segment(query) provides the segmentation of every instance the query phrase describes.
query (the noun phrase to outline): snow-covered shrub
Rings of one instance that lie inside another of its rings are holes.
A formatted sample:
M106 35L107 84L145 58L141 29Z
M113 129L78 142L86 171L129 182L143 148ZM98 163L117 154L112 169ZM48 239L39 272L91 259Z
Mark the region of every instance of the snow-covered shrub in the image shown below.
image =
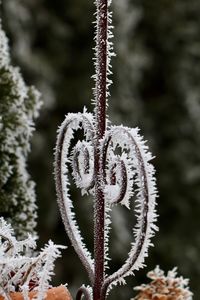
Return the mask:
M140 286L133 288L137 291L139 291L138 295L133 299L131 300L180 300L192 300L192 293L189 289L188 284L189 280L182 277L177 277L177 269L175 268L167 273L166 277L163 272L158 266L152 271L148 272L147 276L152 280L149 284L143 284Z
M28 299L28 292L33 290L37 292L36 297L37 300L43 300L46 292L50 285L50 281L53 274L54 264L56 258L60 257L60 249L64 249L64 246L56 245L50 240L41 251L36 256L32 256L33 251L36 247L35 239L30 235L28 235L27 239L18 241L15 237L13 228L2 218L0 218L0 295L4 296L7 299L9 299L9 293L19 291L23 292L24 299Z
M153 167L151 163L152 157L143 138L139 133L139 129L120 126L112 126L106 116L106 111L109 93L109 87L112 82L109 77L112 73L110 61L113 55L112 34L112 14L109 10L111 0L95 0L97 8L95 28L96 28L95 65L95 73L94 78L95 82L94 95L94 114L88 113L85 108L82 113L69 113L59 129L55 153L55 174L58 203L65 228L73 246L88 273L92 288L83 286L78 290L77 300L81 299L83 294L87 299L104 300L112 287L117 284L124 284L126 276L133 275L134 271L144 266L144 260L148 253L148 249L151 244L151 239L157 229L155 223L157 216L155 212L156 199L157 193ZM130 200L135 194L135 212L137 221L133 233L135 240L132 244L126 261L119 270L110 275L106 274L109 259L108 250L108 244L111 220L110 213L113 206L120 204L128 208L130 207ZM69 190L70 182L69 178L70 166L72 167L72 174L76 186L81 189L82 194L91 194L94 198L94 260L84 244L75 216ZM84 132L85 140L79 140L71 150L71 145L75 132L81 128Z
M36 225L37 209L35 201L35 183L31 180L27 170L27 156L30 149L30 140L34 128L34 124L33 120L38 116L38 111L41 105L40 94L33 86L27 87L18 68L12 66L10 62L10 58L7 38L0 24L0 162L0 215L4 217L11 223L15 230L17 236L23 238L27 236L27 233L34 233Z

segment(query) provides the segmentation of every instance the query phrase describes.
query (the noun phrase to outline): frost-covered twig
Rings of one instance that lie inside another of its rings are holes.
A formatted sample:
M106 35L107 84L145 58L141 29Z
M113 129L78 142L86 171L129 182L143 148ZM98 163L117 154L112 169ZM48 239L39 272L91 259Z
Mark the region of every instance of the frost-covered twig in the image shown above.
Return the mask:
M88 289L81 287L77 294L77 300L83 296L87 299L104 300L110 288L115 284L125 282L124 278L144 265L144 259L147 255L148 248L151 244L151 238L157 229L156 224L155 202L157 194L154 173L154 169L151 163L152 157L143 139L139 134L139 130L120 126L109 126L106 117L106 110L109 91L111 69L110 60L113 54L111 41L112 33L112 13L108 11L111 1L105 0L95 0L97 9L95 27L96 27L95 66L94 115L87 113L86 109L81 113L67 115L58 132L55 154L55 174L58 203L65 228L74 247L89 275L93 291L93 297L89 294ZM108 262L108 245L110 222L109 214L113 205L121 204L129 208L130 200L135 192L136 198L135 210L137 221L134 230L135 241L132 245L127 260L117 272L109 276L104 273ZM88 193L94 196L94 260L83 242L75 217L69 191L69 168L70 164L73 169L72 173L75 184L83 193ZM70 144L76 130L83 129L86 141L78 141L70 153Z

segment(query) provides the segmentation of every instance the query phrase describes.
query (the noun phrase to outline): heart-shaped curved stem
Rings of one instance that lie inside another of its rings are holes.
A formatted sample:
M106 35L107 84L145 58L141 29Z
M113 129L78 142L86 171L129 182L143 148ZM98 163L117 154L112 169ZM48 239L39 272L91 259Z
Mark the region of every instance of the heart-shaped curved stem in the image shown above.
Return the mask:
M108 10L111 0L96 0L97 11L96 18L95 76L94 101L95 105L94 112L94 117L85 111L81 114L68 114L59 131L56 148L55 163L56 186L58 198L58 202L65 227L74 248L88 273L93 291L93 296L89 288L81 287L77 294L77 300L81 300L83 296L87 300L105 300L108 290L116 283L124 283L124 278L142 266L150 244L150 239L157 228L154 224L156 220L155 207L156 192L153 166L149 162L152 158L142 138L138 133L138 130L120 126L111 126L107 129L106 118L107 97L109 93L108 89L111 82L108 77L111 73L110 66L110 61L112 54L112 44L108 38L112 37L110 24L112 15ZM136 197L135 210L137 221L134 231L135 241L132 245L127 260L119 270L110 276L105 276L105 270L108 259L108 241L110 224L109 213L112 205L122 204L129 208L129 200L134 194L134 186L136 186ZM69 195L68 164L71 164L73 170L72 174L76 185L84 193L89 193L95 196L94 203L94 265L91 255L84 245L79 229L74 216L73 205ZM86 141L79 141L74 148L70 159L70 144L74 131L80 128L84 130ZM121 149L121 156L117 152Z

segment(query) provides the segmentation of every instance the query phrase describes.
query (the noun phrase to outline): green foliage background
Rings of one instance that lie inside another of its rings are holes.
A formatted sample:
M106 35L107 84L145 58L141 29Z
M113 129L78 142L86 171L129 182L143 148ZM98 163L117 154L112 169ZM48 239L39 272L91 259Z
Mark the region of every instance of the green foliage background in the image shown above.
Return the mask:
M113 62L114 74L109 114L114 122L132 126L139 126L143 135L148 139L152 151L156 157L154 161L157 173L159 196L159 232L154 239L155 248L150 251L146 269L137 272L134 278L129 279L126 287L116 289L111 295L110 299L129 299L133 294L132 287L144 281L145 273L158 263L165 271L177 265L180 273L191 280L190 284L196 300L200 292L199 282L200 274L199 254L200 250L199 220L200 210L200 98L200 0L157 0L153 1L143 0L113 0L115 44L116 57ZM28 83L35 84L43 94L44 105L33 141L30 163L30 171L37 184L37 190L39 210L39 223L38 227L41 245L50 238L58 243L69 244L64 231L57 208L53 175L53 156L57 127L67 113L81 111L84 105L91 109L90 100L92 96L92 82L90 78L93 73L92 57L94 8L92 1L80 0L62 0L58 1L48 0L4 0L2 14L3 24L10 39L13 61L20 66ZM67 281L74 296L75 290L83 283L87 283L86 275L70 245L57 265L55 284ZM114 267L118 266L123 257L122 251L131 236L126 230L126 223L117 210L115 213L113 241L114 245ZM87 205L85 201L82 206L76 205L81 214L80 221L85 228L92 226L92 220L88 220ZM86 239L92 244L91 233ZM80 195L73 191L73 196L77 199Z

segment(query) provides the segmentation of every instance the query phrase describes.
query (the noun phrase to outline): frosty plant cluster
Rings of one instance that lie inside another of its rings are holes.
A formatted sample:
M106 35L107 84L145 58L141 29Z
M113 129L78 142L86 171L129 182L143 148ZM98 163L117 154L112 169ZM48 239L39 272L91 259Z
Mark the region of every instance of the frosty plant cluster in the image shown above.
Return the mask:
M0 218L0 275L1 273L0 282L0 295L4 296L6 300L10 300L9 293L18 291L22 292L23 298L27 300L29 299L29 291L36 291L35 299L40 300L44 300L46 292L50 286L49 283L53 274L54 262L56 258L60 257L60 249L65 248L65 247L56 245L51 241L35 256L32 255L36 247L35 239L30 235L28 235L27 239L19 241L15 238L13 228L2 218Z
M96 32L95 60L94 114L89 113L84 107L83 113L72 113L68 114L59 129L58 134L55 155L55 173L58 202L65 228L73 246L88 273L91 285L90 287L82 286L77 293L77 300L84 298L88 300L104 300L107 296L110 289L116 284L125 284L125 277L132 275L135 271L144 266L144 260L151 242L151 238L157 229L156 224L155 202L157 194L154 173L154 169L151 163L152 157L145 142L139 133L139 129L120 126L112 126L105 115L108 102L111 68L110 60L113 55L112 34L112 14L109 10L112 1L104 0L97 0L95 4L97 9L95 26ZM137 220L134 230L134 239L127 259L119 270L110 275L106 274L108 262L108 246L110 223L110 212L113 206L120 204L129 208L130 201L133 195L135 196L135 212ZM82 194L91 194L94 199L94 258L85 245L76 220L70 193L69 168L71 164L73 171L73 178L77 187L81 189ZM81 129L84 131L85 140L78 140L72 151L70 146L76 131Z

